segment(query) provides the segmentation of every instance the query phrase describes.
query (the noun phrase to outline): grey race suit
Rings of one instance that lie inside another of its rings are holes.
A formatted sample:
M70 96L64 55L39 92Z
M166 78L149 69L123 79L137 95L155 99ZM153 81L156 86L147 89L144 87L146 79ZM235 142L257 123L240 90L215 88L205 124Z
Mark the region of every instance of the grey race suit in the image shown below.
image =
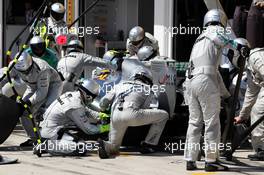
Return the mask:
M78 52L71 52L71 53L62 58L58 63L57 68L58 72L62 75L64 80L63 83L63 93L69 91L73 91L74 89L74 85L76 82L80 77L85 68L86 67L90 67L88 66L94 67L98 66L99 67L111 68L110 65L105 62L105 61L98 57L94 57L87 54L82 53Z
M190 114L189 119L189 125L186 138L184 158L188 161L196 161L200 148L199 146L203 123L205 124L205 145L208 146L205 150L205 158L207 162L214 162L218 156L218 151L217 147L220 140L220 122L219 117L221 96L226 97L231 96L225 87L221 76L218 70L219 65L221 60L222 50L225 46L229 46L229 39L222 33L216 32L219 31L223 31L223 28L219 26L208 26L206 30L198 37L193 47L189 63L190 67L187 73L190 77L186 79L185 85L187 94L185 96L189 106L189 110Z
M148 46L152 46L153 49L157 51L157 52L159 56L159 47L158 42L154 37L154 36L147 32L145 33L145 37L138 46L133 45L130 40L131 39L127 39L126 47L128 51L131 56L135 55L141 47Z
M251 117L251 124L254 124L253 123L264 115L264 48L257 48L253 50L252 49L248 62L248 66L249 72L247 73L248 77L248 85L246 91L244 103L242 109L239 116L246 120L250 115ZM253 148L257 153L258 149L264 150L264 122L261 122L252 132L252 144Z
M139 126L143 125L152 124L148 134L145 140L145 142L153 145L157 145L163 130L168 119L168 114L166 111L157 109L149 109L151 99L153 94L147 95L143 88L149 89L150 87L138 81L125 81L115 86L113 90L103 97L100 104L103 110L107 108L112 103L111 112L111 121L109 137L109 141L105 142L105 148L109 155L117 153L122 143L123 137L126 131L129 126Z
M31 109L33 116L35 117L38 112L40 108L40 107L45 110L56 98L58 98L61 93L61 86L62 84L59 76L57 72L51 66L50 67L46 61L36 58L33 57L33 65L32 69L28 75L24 74L20 72L15 69L12 69L10 76L13 77L20 77L27 86L27 88L22 98L25 101L29 100L30 101L32 105L30 109ZM27 117L22 117L21 120L24 127L27 133L30 137L34 137L34 133L32 129L33 128L31 123L28 119ZM1 82L1 86L7 83L7 79L6 78ZM10 66L12 63L11 61Z
M12 80L12 85L9 84L10 83L7 83L1 87L1 94L2 94L8 97L12 97L14 94L13 89L12 91L12 86L13 85L19 95L23 95L26 89L26 86L24 82L17 76L10 79ZM2 68L0 70L1 74L0 72L0 77L2 77L6 67Z
M41 122L40 126L42 127L41 132L41 136L48 139L57 144L57 146L62 145L69 145L74 143L73 138L66 133L62 133L62 136L60 136L59 131L64 128L67 128L67 126L75 124L80 129L87 134L96 134L100 133L100 128L97 126L90 123L91 120L98 119L99 113L90 109L88 109L82 101L80 91L75 91L73 92L67 92L62 95L55 101L54 101L46 111L44 115L44 121ZM74 150L64 148L66 149L59 149L49 150L50 152L59 153L70 153Z
M133 56L128 58L127 59L126 57L122 63L122 68L121 73L122 71L122 77L121 81L125 81L130 80L130 79L133 75L135 72L139 72L141 71L145 72L149 74L151 74L151 73L150 69L141 62L138 58L139 57Z

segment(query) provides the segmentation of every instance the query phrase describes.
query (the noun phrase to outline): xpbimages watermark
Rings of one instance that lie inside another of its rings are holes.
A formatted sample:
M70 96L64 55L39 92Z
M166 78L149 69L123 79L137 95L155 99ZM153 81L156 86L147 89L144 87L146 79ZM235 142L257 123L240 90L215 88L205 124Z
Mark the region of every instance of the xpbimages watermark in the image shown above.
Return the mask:
M160 32L167 34L168 34L173 37L177 35L199 35L207 30L208 32L216 32L220 34L224 34L229 35L232 33L232 28L230 27L222 28L224 27L219 27L218 26L217 31L209 31L210 30L216 30L213 28L204 27L192 26L188 25L190 24L185 25L179 24L179 26L167 27L166 28L162 30L158 30L158 34Z
M78 35L78 37L84 37L86 35L98 35L100 32L98 25L97 27L86 26L88 27L71 27L70 29L67 27L56 27L52 28L48 26L46 30L41 30L41 27L38 27L34 28L34 34L39 34L45 35L43 34L52 35L55 33L58 34L65 34L63 35L72 34Z
M205 151L210 150L210 152L215 152L225 150L232 150L231 143L225 143L227 144L220 143L216 144L218 143L203 144L199 143L187 143L181 141L181 139L179 143L164 143L164 150L173 154L173 153L181 151L184 151L185 149L190 150L198 151L202 150Z
M129 89L126 88L128 87L123 86L119 86L114 83L115 84L105 84L102 86L100 86L100 92L106 93L113 92L120 92L129 93L131 90L131 92L144 93L146 95L151 95L149 94L154 93L156 95L160 93L164 93L166 90L166 85L152 85L154 86L146 85L142 86L141 84L133 84L133 87Z
M77 142L72 142L60 140L45 140L43 143L39 144L34 144L34 148L32 149L36 150L36 149L40 151L40 153L47 152L74 152L78 151L78 153L82 154L86 152L87 151L97 151L99 147L98 144L99 143L87 143L81 142L75 143Z

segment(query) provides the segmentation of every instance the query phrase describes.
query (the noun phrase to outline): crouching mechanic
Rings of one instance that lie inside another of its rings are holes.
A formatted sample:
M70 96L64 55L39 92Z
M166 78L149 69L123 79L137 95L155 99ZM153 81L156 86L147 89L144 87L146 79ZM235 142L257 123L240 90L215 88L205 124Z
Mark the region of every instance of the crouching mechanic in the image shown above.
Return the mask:
M38 36L34 36L30 41L30 48L26 49L26 53L27 51L31 56L42 59L42 60L46 61L49 65L55 69L56 69L57 63L58 63L58 59L53 51L47 48L46 49L46 44L45 42L42 38ZM18 77L16 77L12 79L12 82L19 95L22 96L24 93L26 89L26 84ZM7 84L2 87L2 94L8 97L13 97L14 95L12 88L8 82Z
M151 46L154 50L156 55L159 55L159 47L158 42L150 33L146 32L145 32L143 28L139 26L136 26L131 29L129 33L129 39L128 37L126 46L127 50L131 56L135 55L141 47L146 46Z
M51 154L62 155L78 155L83 154L83 148L77 145L84 144L81 142L73 135L67 132L67 127L71 126L74 124L84 132L89 135L97 134L109 131L109 123L105 122L110 118L107 114L97 112L92 110L87 107L99 93L100 87L95 81L85 79L80 85L76 85L78 90L71 92L66 92L53 102L47 110L44 115L44 121L41 122L41 136L48 141L41 145L38 145L46 148L46 151ZM100 121L104 120L103 124L97 125L90 122L94 120ZM56 144L56 147L52 147L48 144ZM53 148L51 149L47 149L48 148Z
M249 115L251 120L251 125L264 115L264 48L257 48L252 50L251 51L250 56L247 62L247 71L248 79L247 77L248 84L242 109L239 116L235 118L235 123L241 123L249 119ZM259 160L264 161L264 122L262 122L253 130L251 134L252 144L255 154L247 156L251 160Z
M140 153L151 153L155 151L154 149L158 142L166 123L168 119L168 114L166 111L157 109L150 109L150 103L153 97L153 93L149 95L143 90L151 88L152 84L152 77L150 72L139 70L140 71L134 70L134 74L131 76L130 80L125 80L119 84L114 87L106 96L101 99L100 105L103 110L107 110L111 104L111 123L109 137L109 141L105 141L99 140L99 148L98 153L100 158L103 159L113 157L119 153L119 147L121 146L124 135L126 131L129 126L138 126L152 124L150 128L149 132L145 139L145 141L141 143Z
M218 157L220 138L221 133L220 130L220 121L219 117L221 101L221 97L226 98L230 96L229 92L226 89L218 69L221 59L222 49L225 47L232 49L237 53L243 56L244 58L248 56L249 52L249 48L247 44L237 42L228 38L225 33L225 29L227 20L225 14L220 10L214 9L207 12L204 18L204 26L207 28L203 32L197 39L193 47L189 63L189 67L187 71L187 77L185 82L186 92L186 101L188 102L190 115L189 118L189 123L186 138L184 157L187 162L186 170L193 170L197 169L196 162L201 147L197 146L200 142L201 134L203 128L203 124L205 124L204 142L205 144L205 171L215 171L228 170L228 167L222 165L217 161Z
M64 92L73 91L74 89L74 85L78 79L79 79L85 68L86 67L97 67L95 66L107 68L112 68L112 66L102 59L98 57L94 57L90 55L83 53L84 48L82 42L78 40L71 40L67 46L67 55L60 60L58 64L57 69L63 81L63 94Z
M31 57L28 53L24 51L18 59L17 57L17 62L13 68L10 73L10 77L19 77L28 86L22 98L23 101L30 107L32 114L35 119L38 119L39 114L43 114L46 109L54 100L58 98L61 93L61 87L62 83L58 74L56 70L49 66L47 62L43 60L37 58ZM27 133L30 138L34 138L35 137L32 124L30 120L29 120L27 116L23 116L21 119L23 126ZM31 139L21 144L21 146L25 146L32 145ZM1 87L9 81L5 78L1 83ZM9 67L11 65L13 61L9 63Z

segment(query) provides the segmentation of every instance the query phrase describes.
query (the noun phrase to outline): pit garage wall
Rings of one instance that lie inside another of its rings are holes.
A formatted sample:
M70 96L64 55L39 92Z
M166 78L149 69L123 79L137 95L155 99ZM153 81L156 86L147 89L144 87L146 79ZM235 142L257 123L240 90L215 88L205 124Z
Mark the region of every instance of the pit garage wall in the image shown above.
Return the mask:
M4 53L3 48L4 50L3 45L4 47L3 41L4 43L3 39L4 35L2 34L4 34L3 29L3 24L4 20L3 22L4 17L4 13L5 13L3 6L3 0L1 0L0 3L0 58L1 56L0 63L0 67L4 66L3 65L2 62L3 64Z
M173 40L171 30L170 30L173 26L173 14L174 6L173 4L174 0L155 0L154 3L154 37L159 41L160 53L161 56L166 56L170 58L172 58Z
M103 33L105 38L108 42L108 49L125 49L125 41L128 35L129 30L134 26L138 24L138 0L101 0L85 17L85 26L100 26L100 32ZM86 52L92 55L96 55L96 50L94 44L95 34L94 36L86 36L85 39L86 48ZM85 0L85 8L86 8L95 0ZM124 37L123 41L119 39L118 32L123 30L123 35Z
M172 58L173 44L172 36L170 30L173 26L173 15L174 5L173 7L174 0L105 0L99 2L86 16L84 22L86 26L100 26L103 32L107 32L108 49L125 49L125 42L129 31L133 26L140 25L145 28L147 32L153 33L159 42L160 48L160 55ZM96 50L94 43L94 36L86 36L84 39L85 48L85 52L90 54L99 56ZM124 33L124 41L117 41L118 30L122 30ZM85 7L86 9L93 0L85 0Z
M79 14L79 1L81 0L64 0L64 5L66 10L66 14L64 19L68 25L72 23L74 20L78 18ZM76 22L74 26L74 27L78 27L79 22Z
M92 10L85 15L85 26L101 25L103 20L105 23L103 27L101 26L103 31L107 31L107 36L111 36L106 40L110 41L108 44L109 49L114 48L120 48L120 45L124 47L125 42L124 42L128 35L129 30L136 25L141 25L147 29L145 30L153 34L153 27L154 29L154 36L159 40L160 50L161 55L170 57L172 58L173 45L171 32L168 32L171 27L173 27L173 20L174 0L109 0L105 0L99 2ZM96 51L92 40L92 36L86 36L84 42L86 46L86 52L92 55L96 55ZM117 31L121 29L124 33L124 41L117 41ZM85 0L85 7L86 9L93 0ZM77 5L77 0L75 0L76 7ZM152 4L153 1L154 1L154 8ZM152 26L154 21L154 27ZM154 15L154 20L152 19Z
M85 15L84 22L84 27L92 27L99 26L101 32L107 41L105 48L102 45L96 48L95 43L95 39L97 35L86 35L84 38L85 52L91 55L98 56L102 56L102 52L103 52L107 49L125 49L126 44L126 40L129 31L133 26L138 25L138 2L141 0L101 0L94 8ZM85 0L85 9L95 0ZM85 77L89 77L90 73L91 74L90 69L85 71ZM120 40L119 32L122 31L123 33L123 40Z

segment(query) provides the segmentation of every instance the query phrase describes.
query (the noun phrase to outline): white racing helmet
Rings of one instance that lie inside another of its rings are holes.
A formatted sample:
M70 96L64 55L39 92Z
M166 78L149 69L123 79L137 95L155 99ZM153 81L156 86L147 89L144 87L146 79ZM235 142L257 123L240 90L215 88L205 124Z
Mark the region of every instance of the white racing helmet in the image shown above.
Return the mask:
M228 20L225 14L222 10L218 9L213 9L211 10L210 10L205 14L204 19L203 26L207 26L211 24L219 24L223 26L224 27L228 26L227 25L227 20Z
M27 74L30 71L33 64L33 61L31 55L27 52L26 51L22 52L22 53L19 58L18 58L17 57L19 53L16 54L15 59L16 57L18 60L14 67L15 67L15 69L19 71Z
M46 44L44 40L44 39L39 36L34 36L30 41L30 47L32 51L33 54L39 57L40 57L45 53L46 49Z
M152 86L153 84L153 79L152 74L148 71L140 71L135 73L130 77L129 81L130 80L138 80L148 85Z
M113 69L118 71L121 70L121 66L123 61L123 58L124 54L120 52L114 50L110 50L106 52L103 57L103 60L110 64L114 67Z
M88 79L83 80L80 84L79 86L78 84L79 91L80 89L83 93L84 97L84 101L86 105L90 104L93 100L94 99L99 95L100 90L100 86L96 81Z
M152 86L153 84L153 78L152 74L149 69L143 67L139 67L141 68L138 68L138 70L131 70L133 71L131 75L128 80L132 81L137 80L138 80L148 85Z
M114 50L110 50L108 51L103 55L103 59L107 62L111 62L116 56L118 53L118 52Z
M71 40L67 45L67 53L69 53L73 51L81 52L82 53L84 49L83 43L79 40L77 39L73 40Z
M145 36L145 32L143 28L139 26L135 26L137 27L134 27L130 30L129 35L129 39L132 43L133 45L137 45L139 42L143 40Z
M157 52L152 48L154 47L148 46L144 46L138 50L137 55L139 60L142 61L147 61L156 56L157 56Z
M63 4L59 3L55 3L51 5L50 13L51 17L57 21L59 21L63 19L64 17L65 12L65 8Z

